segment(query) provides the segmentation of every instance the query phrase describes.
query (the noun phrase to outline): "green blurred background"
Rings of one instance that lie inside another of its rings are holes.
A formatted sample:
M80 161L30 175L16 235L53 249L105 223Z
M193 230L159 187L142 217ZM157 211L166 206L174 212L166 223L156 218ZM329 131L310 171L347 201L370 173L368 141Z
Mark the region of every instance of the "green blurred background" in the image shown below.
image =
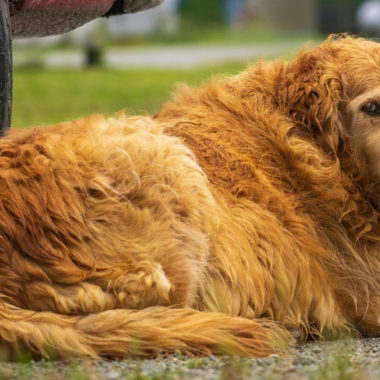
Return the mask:
M60 37L14 41L14 95L13 126L23 127L50 124L92 113L111 114L121 109L126 109L128 113L150 114L158 110L170 97L179 81L193 85L200 85L214 75L233 75L259 59L291 58L306 41L319 42L329 34L342 32L372 34L367 30L360 30L357 21L357 11L364 1L356 0L248 0L229 0L165 0L172 3L170 12L144 31L122 30L125 25L140 24L160 9L145 11L138 14L98 20L84 28ZM195 64L181 65L175 62L186 49L201 49L203 55L219 52L214 60L201 60ZM135 56L141 53L141 62L130 65L114 64L109 60L113 57L127 57L132 51ZM171 64L154 65L154 60L142 57L153 53L157 59L166 54L175 54ZM91 46L98 56L93 65L85 64ZM240 51L240 56L228 56L236 49ZM110 27L110 22L116 24L116 34ZM226 52L222 57L221 50Z

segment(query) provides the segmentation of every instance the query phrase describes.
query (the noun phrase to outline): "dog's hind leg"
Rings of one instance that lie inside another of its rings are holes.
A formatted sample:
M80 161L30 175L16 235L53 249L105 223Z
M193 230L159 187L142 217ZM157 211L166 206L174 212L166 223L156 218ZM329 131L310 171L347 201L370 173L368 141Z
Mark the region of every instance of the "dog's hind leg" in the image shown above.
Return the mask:
M123 274L121 270L118 277L112 281L107 281L103 279L102 284L91 283L91 280L81 282L77 284L55 284L39 281L31 282L24 290L24 304L30 309L38 311L52 311L57 313L70 315L79 314L88 314L116 308L127 308L140 309L148 306L157 305L167 306L169 303L170 291L172 286L159 263L140 263L136 268L129 268Z

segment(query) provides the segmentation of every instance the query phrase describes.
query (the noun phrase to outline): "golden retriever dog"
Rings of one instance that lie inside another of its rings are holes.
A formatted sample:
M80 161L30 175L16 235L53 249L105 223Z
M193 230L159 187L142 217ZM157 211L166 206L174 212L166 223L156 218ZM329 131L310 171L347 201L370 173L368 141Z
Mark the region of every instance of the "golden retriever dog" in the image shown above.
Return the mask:
M216 79L200 89L184 89L153 118L120 116L113 118L94 116L51 127L12 132L0 140L0 338L2 350L8 354L27 349L44 356L123 357L128 354L151 355L179 350L187 354L203 355L223 353L258 357L285 350L293 344L311 337L380 336L380 44L351 37L331 37L319 47L303 50L294 61L263 62L230 79Z

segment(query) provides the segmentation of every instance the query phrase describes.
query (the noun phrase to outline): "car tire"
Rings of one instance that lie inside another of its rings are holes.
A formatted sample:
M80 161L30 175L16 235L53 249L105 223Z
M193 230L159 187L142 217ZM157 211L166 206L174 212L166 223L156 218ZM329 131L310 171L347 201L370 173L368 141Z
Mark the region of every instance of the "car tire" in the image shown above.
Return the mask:
M10 20L8 0L0 0L0 136L4 136L11 124L12 100L12 50L11 39Z

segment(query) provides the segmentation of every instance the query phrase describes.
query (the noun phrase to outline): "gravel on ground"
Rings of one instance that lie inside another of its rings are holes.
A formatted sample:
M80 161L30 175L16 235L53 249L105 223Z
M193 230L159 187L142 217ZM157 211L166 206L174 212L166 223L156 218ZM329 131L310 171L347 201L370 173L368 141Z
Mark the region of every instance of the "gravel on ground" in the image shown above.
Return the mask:
M62 361L28 361L24 363L0 363L0 379L40 380L53 379L84 380L93 380L97 379L112 380L125 379L129 380L162 379L168 380L181 379L219 380L260 379L272 380L276 379L347 380L380 380L380 338L371 338L358 340L345 340L330 342L309 342L297 348L292 354L282 357L275 355L260 359L244 359L232 357L216 357L190 358L179 353L152 359L128 359L119 361L107 360L92 361L86 360L80 360L68 362Z

